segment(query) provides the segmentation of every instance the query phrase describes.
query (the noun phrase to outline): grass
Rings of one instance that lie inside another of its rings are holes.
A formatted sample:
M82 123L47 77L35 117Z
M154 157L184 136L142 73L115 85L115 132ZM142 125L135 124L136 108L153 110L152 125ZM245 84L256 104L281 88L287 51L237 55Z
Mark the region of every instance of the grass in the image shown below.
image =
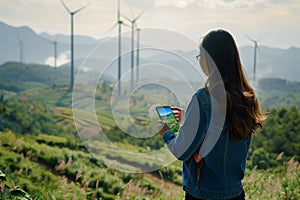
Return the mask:
M9 178L14 184L19 186L25 190L30 192L32 196L38 196L41 192L44 197L48 196L49 198L50 194L58 197L63 195L62 189L64 189L66 193L64 195L70 199L70 197L81 196L85 196L85 191L82 189L77 187L74 183L70 182L66 182L63 177L58 176L51 173L46 167L42 167L39 163L32 161L26 157L21 155L16 152L8 151L0 147L0 154L1 156L0 165L3 171L5 171Z
M96 199L101 197L105 199L183 199L184 193L177 184L171 184L170 188L161 178L149 177L142 174L129 174L116 171L113 166L117 167L117 162L124 167L130 167L132 164L142 166L153 166L157 161L152 162L148 159L129 158L122 154L120 155L110 146L102 143L96 142L91 143L91 146L101 153L102 157L98 157L98 160L89 153L84 150L80 142L70 145L70 141L68 137L46 135L42 134L36 135L17 135L9 131L0 133L0 167L14 184L19 186L38 199L81 199ZM269 170L248 169L243 183L246 191L246 199L252 200L261 199L271 200L276 199L296 200L300 198L300 166L298 162L291 158L288 162L276 161L282 163L281 167L267 169ZM165 168L161 168L161 176L165 179L180 184L181 162L177 162ZM126 147L133 150L139 147L132 145L126 145L122 143L115 143L119 148ZM65 109L64 114L69 113L69 109ZM112 165L108 167L105 163L111 163ZM139 150L143 152L144 148ZM125 163L124 160L131 163Z
M179 186L173 185L167 187L167 183L160 178L149 177L142 174L129 174L116 171L114 168L104 165L88 153L81 150L72 149L68 148L66 138L59 136L39 135L35 137L31 136L19 136L7 131L0 134L1 143L0 150L0 167L14 183L30 193L34 197L40 197L44 199L72 199L76 198L85 199L93 199L101 197L107 199L183 199L184 193ZM277 199L296 200L300 198L300 164L293 159L291 159L278 168L273 168L266 170L248 169L243 182L247 200L258 200L263 199L270 200ZM176 162L167 168L161 169L165 180L168 180L168 173L180 174L181 168L181 162ZM107 151L102 161L108 159L113 152ZM94 146L102 146L101 151L105 151L104 146L95 143ZM148 160L140 163L140 165L147 164ZM131 161L140 162L139 158ZM175 181L172 177L176 176L171 176L171 181Z
M300 199L300 164L292 158L288 162L283 165L280 169L270 169L265 171L261 170L253 169L248 171L245 178L243 182L246 194L246 199L253 200L258 200L262 199L271 200L275 199L290 200L296 200Z
M128 194L134 199L142 199L147 197L151 199L165 199L164 196L168 195L168 192L160 190L160 186L156 183L137 175L132 175L116 171L112 166L110 167L99 161L83 149L74 149L69 146L68 141L62 136L39 135L35 136L30 135L24 136L20 135L16 135L10 131L0 132L0 154L1 158L0 163L0 168L8 175L9 179L29 193L34 197L40 196L40 199L53 199L52 195L57 199L91 199L94 197L107 199L124 198L123 195ZM140 193L128 193L133 186L139 188ZM131 160L141 165L146 165L149 161L141 162L135 159ZM111 151L106 151L105 158L108 162ZM116 160L111 160L112 164ZM151 198L156 196L160 198ZM100 149L105 151L105 148Z

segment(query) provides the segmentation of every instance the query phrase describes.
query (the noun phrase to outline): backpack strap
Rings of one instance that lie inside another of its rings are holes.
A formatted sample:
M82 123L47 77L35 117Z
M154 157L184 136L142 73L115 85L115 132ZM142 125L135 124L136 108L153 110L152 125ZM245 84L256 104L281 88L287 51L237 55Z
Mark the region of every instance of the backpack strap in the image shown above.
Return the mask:
M203 165L203 160L202 159L197 152L195 153L194 153L193 157L196 163L198 163L197 170L197 176L198 174L197 178L199 181L200 177L200 172Z

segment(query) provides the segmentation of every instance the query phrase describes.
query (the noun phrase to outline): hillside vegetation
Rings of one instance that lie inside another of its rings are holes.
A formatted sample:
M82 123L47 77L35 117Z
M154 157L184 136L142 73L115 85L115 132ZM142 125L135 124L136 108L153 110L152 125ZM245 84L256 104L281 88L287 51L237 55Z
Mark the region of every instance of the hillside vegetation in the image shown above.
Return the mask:
M171 191L161 191L159 186L165 182L162 181L158 184L149 178L141 174L132 174L122 173L112 168L108 167L102 162L100 162L89 153L87 152L77 136L74 128L66 115L66 119L60 114L56 114L51 110L44 110L45 107L25 102L18 102L10 103L3 101L0 105L0 119L2 126L0 129L1 147L0 156L1 154L0 168L14 184L28 192L33 196L41 199L52 196L58 199L72 199L75 197L81 197L78 199L91 199L95 198L114 199L118 196L126 195L135 196L159 196L162 198L167 198ZM176 180L179 175L180 167L172 166L172 173L167 169L159 173L167 179ZM180 180L167 186L174 189L173 194L175 194L175 188L179 188L178 184ZM139 191L138 193L125 193L132 190L126 187L133 187ZM31 116L26 116L18 118L22 112ZM13 126L6 126L10 124L21 124L17 127ZM134 149L135 147L127 143L128 148ZM25 124L33 124L29 129ZM43 130L48 130L48 132L41 133ZM159 175L154 173L150 177ZM108 160L110 155L106 155Z
M263 109L268 110L272 108L297 106L295 107L300 110L300 82L290 82L286 80L277 78L271 78L267 79L261 79L259 82L257 91L261 102L262 106Z
M131 159L122 155L115 155L102 143L95 141L90 144L102 152L102 158L96 157L88 151L78 136L74 123L72 109L72 95L66 86L63 73L54 78L55 69L49 67L33 65L22 65L15 63L8 63L0 67L0 199L138 199L183 199L184 194L180 186L181 182L181 163L177 161L166 167L150 173L127 173L119 171L107 163L115 162L126 167L132 165L139 167L156 165L158 161ZM286 199L295 200L300 199L300 119L298 82L290 83L276 79L260 82L259 97L262 102L262 107L268 118L261 131L254 134L247 162L247 171L244 182L247 199ZM97 88L96 97L96 116L107 137L117 146L132 152L145 152L159 149L165 145L157 134L150 138L144 139L131 136L119 129L109 109L112 86L109 82L101 82ZM152 86L131 96L129 110L132 115L134 122L142 126L149 123L148 112L149 106L156 102L160 95L164 95L167 101L176 106L176 98L166 90L156 91ZM82 104L81 113L84 117L77 123L85 124L90 123L93 115L83 109L89 105ZM23 77L15 71L9 69L31 71ZM135 131L129 126L127 131ZM82 91L90 92L88 87ZM51 79L45 78L45 72ZM2 74L7 72L8 78Z

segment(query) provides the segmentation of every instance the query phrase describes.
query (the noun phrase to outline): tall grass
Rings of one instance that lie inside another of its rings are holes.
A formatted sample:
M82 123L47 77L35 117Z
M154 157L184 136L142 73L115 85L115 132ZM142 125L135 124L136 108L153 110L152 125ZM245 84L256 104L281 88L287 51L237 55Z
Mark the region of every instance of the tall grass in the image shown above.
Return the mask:
M246 199L253 200L298 200L300 199L300 166L299 162L295 161L292 157L288 162L284 163L283 166L274 169L264 170L253 169L248 171L246 176L244 180L244 186L246 194Z

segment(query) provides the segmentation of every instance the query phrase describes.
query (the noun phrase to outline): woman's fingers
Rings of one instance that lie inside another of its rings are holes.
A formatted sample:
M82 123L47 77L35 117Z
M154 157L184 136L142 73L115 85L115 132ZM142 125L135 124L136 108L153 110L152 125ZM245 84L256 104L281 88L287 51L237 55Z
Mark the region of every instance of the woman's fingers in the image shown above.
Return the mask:
M183 121L184 110L178 107L173 107L171 108L174 115L176 119L179 123L182 123Z
M172 109L171 107L172 111L176 111L181 112L182 109L178 107L172 107Z

